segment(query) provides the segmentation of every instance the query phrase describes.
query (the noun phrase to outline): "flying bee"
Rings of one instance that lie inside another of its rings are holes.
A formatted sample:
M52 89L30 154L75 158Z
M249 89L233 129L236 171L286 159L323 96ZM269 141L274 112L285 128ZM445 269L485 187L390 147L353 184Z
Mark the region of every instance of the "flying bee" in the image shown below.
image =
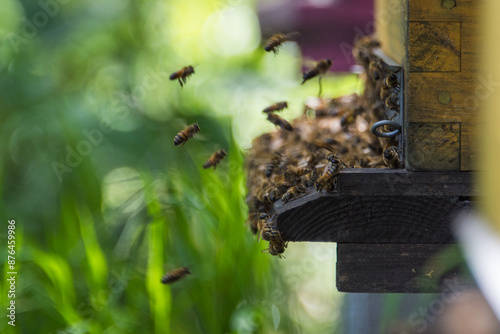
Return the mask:
M181 267L176 269L175 269L165 274L161 279L161 283L166 284L170 284L175 282L181 279L187 275L192 273L190 271L187 267Z
M335 163L331 162L327 165L326 170L321 177L318 178L316 182L315 187L317 191L320 191L324 189L329 190L331 189L331 182L340 172L343 167L343 165L335 160L334 159Z
M263 113L277 112L283 110L284 108L288 108L288 105L286 101L282 101L284 102L279 102L272 105L268 107L263 110Z
M329 59L324 59L317 62L317 63L313 68L303 73L303 80L301 84L303 84L308 80L313 78L319 75L322 75L326 73L329 69L333 62Z
M281 117L273 113L268 113L268 115L267 119L272 123L277 126L278 126L283 129L289 131L293 131L293 129L290 123Z
M282 44L288 41L293 41L300 34L297 32L291 32L293 33L286 34L278 33L273 35L266 41L265 46L265 51L268 52L273 52L277 55L278 51Z
M387 97L385 101L386 108L387 106L389 110L394 110L398 112L399 112L399 100L398 96L394 95L390 95L392 96Z
M306 192L306 190L304 186L300 185L295 185L297 186L290 187L287 191L282 197L283 204L291 200L292 199L299 197L302 193Z
M217 165L227 154L226 150L222 149L221 150L214 152L210 158L203 164L203 168L206 169L213 166L215 171Z
M194 74L194 69L192 65L184 67L182 69L178 71L171 74L170 79L171 80L178 80L182 88L184 83L186 83L187 79L190 75Z
M183 130L176 135L174 139L174 145L176 146L182 144L184 144L188 139L193 137L196 133L200 132L200 128L198 124L196 123L195 123L189 126L188 126Z
M390 147L384 151L383 156L383 160L384 164L388 166L390 168L398 168L400 165L400 160L398 151L398 147L392 146Z
M267 178L270 178L274 171L278 168L282 161L282 155L278 152L276 152L271 161L266 166L265 170L265 174Z

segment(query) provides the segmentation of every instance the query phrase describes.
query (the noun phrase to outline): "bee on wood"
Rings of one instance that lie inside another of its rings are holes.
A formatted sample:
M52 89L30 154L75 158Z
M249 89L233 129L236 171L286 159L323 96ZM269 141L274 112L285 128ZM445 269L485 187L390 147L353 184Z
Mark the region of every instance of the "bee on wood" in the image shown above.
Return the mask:
M313 68L303 73L303 80L301 84L303 84L308 80L313 78L319 75L323 75L324 74L328 71L332 64L332 61L329 59L324 59L320 61L313 67Z
M178 71L171 74L170 79L171 80L178 80L182 88L184 83L186 83L187 79L190 75L194 74L194 69L192 65L184 67L182 69Z
M263 203L268 202L272 203L276 201L278 198L280 194L279 190L274 186L270 184L264 184L260 186L255 195L258 201Z
M297 32L292 32L294 33L284 34L278 33L273 35L266 41L265 46L265 51L268 52L273 52L277 55L278 51L282 44L288 41L293 41L300 34Z
M272 227L272 228L269 234L270 234L269 245L268 252L272 255L280 258L284 257L280 254L284 253L286 246L287 248L287 243L283 241L283 240L279 231L274 227Z
M307 174L311 172L311 171L309 168L305 167L287 166L285 174L285 177L290 178L296 177L300 177Z
M309 187L314 185L318 177L315 168L314 170L304 176L301 182L301 185L304 187Z
M260 221L259 217L259 213L253 212L249 212L248 217L246 221L246 224L248 224L253 234L257 234L259 231L260 230L259 225L259 221Z
M379 61L370 61L368 69L370 74L375 81L379 81L382 77L381 71L381 67Z
M174 145L176 146L181 144L183 145L188 139L193 137L196 133L200 132L200 128L198 124L196 123L195 123L189 126L188 126L183 130L176 135L174 139Z
M398 147L392 146L390 147L384 151L383 156L383 160L384 164L390 168L399 168L400 164L400 160L398 151Z
M265 170L265 174L267 178L270 178L274 171L279 168L279 167L282 162L282 156L278 151L273 157L271 161L266 166Z
M282 197L283 204L284 203L286 203L292 199L299 197L301 194L306 192L306 190L304 186L300 185L295 185L297 186L290 187L287 191Z
M398 96L394 95L392 95L386 98L385 103L386 107L390 110L393 110L399 112L399 100Z
M389 89L393 88L397 91L399 91L399 82L397 76L394 72L391 72L385 79L385 86Z
M186 267L182 267L175 269L165 274L161 279L161 283L166 284L171 284L185 277L186 275L191 274L190 270Z
M268 115L267 119L272 123L277 126L278 126L283 129L289 131L293 131L293 129L290 123L281 117L273 113L268 113Z
M331 189L331 183L335 177L339 174L343 166L342 164L335 160L334 161L336 162L331 162L326 166L326 170L321 177L318 178L316 182L315 187L317 191L320 191L324 189L329 190Z
M213 166L215 171L217 165L227 154L226 150L222 149L221 150L214 152L210 158L203 164L203 168L206 169Z
M271 234L273 230L272 222L277 216L276 214L272 216L269 215L264 213L260 216L261 220L265 222L260 226L260 231L259 240L261 236L262 238L263 239L267 241L270 241L271 235Z
M263 113L267 113L276 112L283 110L283 109L288 107L288 106L287 102L283 101L284 102L279 102L272 105L268 107L263 110Z

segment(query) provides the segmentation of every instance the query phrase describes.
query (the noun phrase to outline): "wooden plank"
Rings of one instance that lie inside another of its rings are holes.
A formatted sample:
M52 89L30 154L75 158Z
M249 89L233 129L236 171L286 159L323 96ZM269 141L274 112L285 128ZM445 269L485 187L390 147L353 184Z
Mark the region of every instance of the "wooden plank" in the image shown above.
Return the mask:
M301 201L299 206L294 206L293 201L283 206L277 218L277 227L285 241L345 242L350 243L450 243L454 241L449 225L453 216L470 207L470 200L460 200L455 197L393 196L336 196L316 193L309 201Z
M406 293L424 293L438 292L448 284L447 280L453 280L460 276L465 270L465 263L457 245L429 244L378 244L374 245L360 244L346 244L338 243L337 248L337 270L336 281L337 289L342 292L354 292L387 293L393 292Z
M428 171L460 171L460 156L461 152L460 145L461 140L460 133L460 123L410 123L408 127L408 143L406 165L407 170Z
M409 22L409 52L408 59L410 72L441 72L460 71L461 59L461 27L460 22Z
M480 54L479 41L480 37L479 32L479 27L478 23L474 22L462 22L462 44L461 49L462 53L461 58L461 72L477 72L481 59Z
M425 173L412 172L405 170L383 169L364 169L355 168L344 170L337 179L339 196L404 196L447 197L470 196L477 195L473 192L472 183L472 173L429 172Z
M478 141L478 130L481 125L477 123L467 123L461 125L461 171L479 170L479 155L480 149Z
M476 75L472 73L410 73L409 78L408 113L407 118L409 122L457 122L464 123L468 122L474 118L482 102L481 97L488 92L487 89L481 89L479 98L476 95ZM449 100L443 100L443 95L449 95Z
M381 43L381 48L383 52L397 63L401 65L405 63L406 59L406 41L408 32L407 13L407 5L406 0L377 0L375 3L375 27L378 39Z
M409 0L409 21L466 21L477 20L478 16L478 6L479 0Z

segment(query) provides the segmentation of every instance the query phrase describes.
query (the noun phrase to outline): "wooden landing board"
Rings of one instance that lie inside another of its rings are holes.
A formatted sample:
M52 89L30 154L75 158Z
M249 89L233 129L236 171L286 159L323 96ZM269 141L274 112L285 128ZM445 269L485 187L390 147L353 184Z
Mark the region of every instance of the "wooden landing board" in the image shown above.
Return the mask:
M360 243L450 243L455 242L449 226L453 217L471 206L470 198L479 194L472 186L472 174L465 172L449 173L427 172L410 172L403 170L377 169L347 169L342 171L337 179L337 190L333 193L317 192L312 188L308 189L307 195L284 204L280 200L276 202L274 208L278 214L277 227L285 241L306 241Z
M338 243L337 248L337 270L336 281L337 289L342 292L391 293L418 293L455 292L461 287L463 282L462 275L466 271L463 259L457 245L429 244L415 244L411 245L391 244L348 244Z

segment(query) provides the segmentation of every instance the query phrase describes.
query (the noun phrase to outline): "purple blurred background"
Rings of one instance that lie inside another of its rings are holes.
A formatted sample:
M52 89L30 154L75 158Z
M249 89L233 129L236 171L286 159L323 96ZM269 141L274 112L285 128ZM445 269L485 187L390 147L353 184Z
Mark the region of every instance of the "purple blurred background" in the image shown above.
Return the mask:
M284 0L270 2L260 1L258 10L261 28L265 39L277 32L285 33L297 31L301 33L297 40L305 59L319 60L326 58L334 59L331 71L350 71L355 62L351 53L354 41L365 35L371 35L374 31L373 13L374 7L374 0Z

